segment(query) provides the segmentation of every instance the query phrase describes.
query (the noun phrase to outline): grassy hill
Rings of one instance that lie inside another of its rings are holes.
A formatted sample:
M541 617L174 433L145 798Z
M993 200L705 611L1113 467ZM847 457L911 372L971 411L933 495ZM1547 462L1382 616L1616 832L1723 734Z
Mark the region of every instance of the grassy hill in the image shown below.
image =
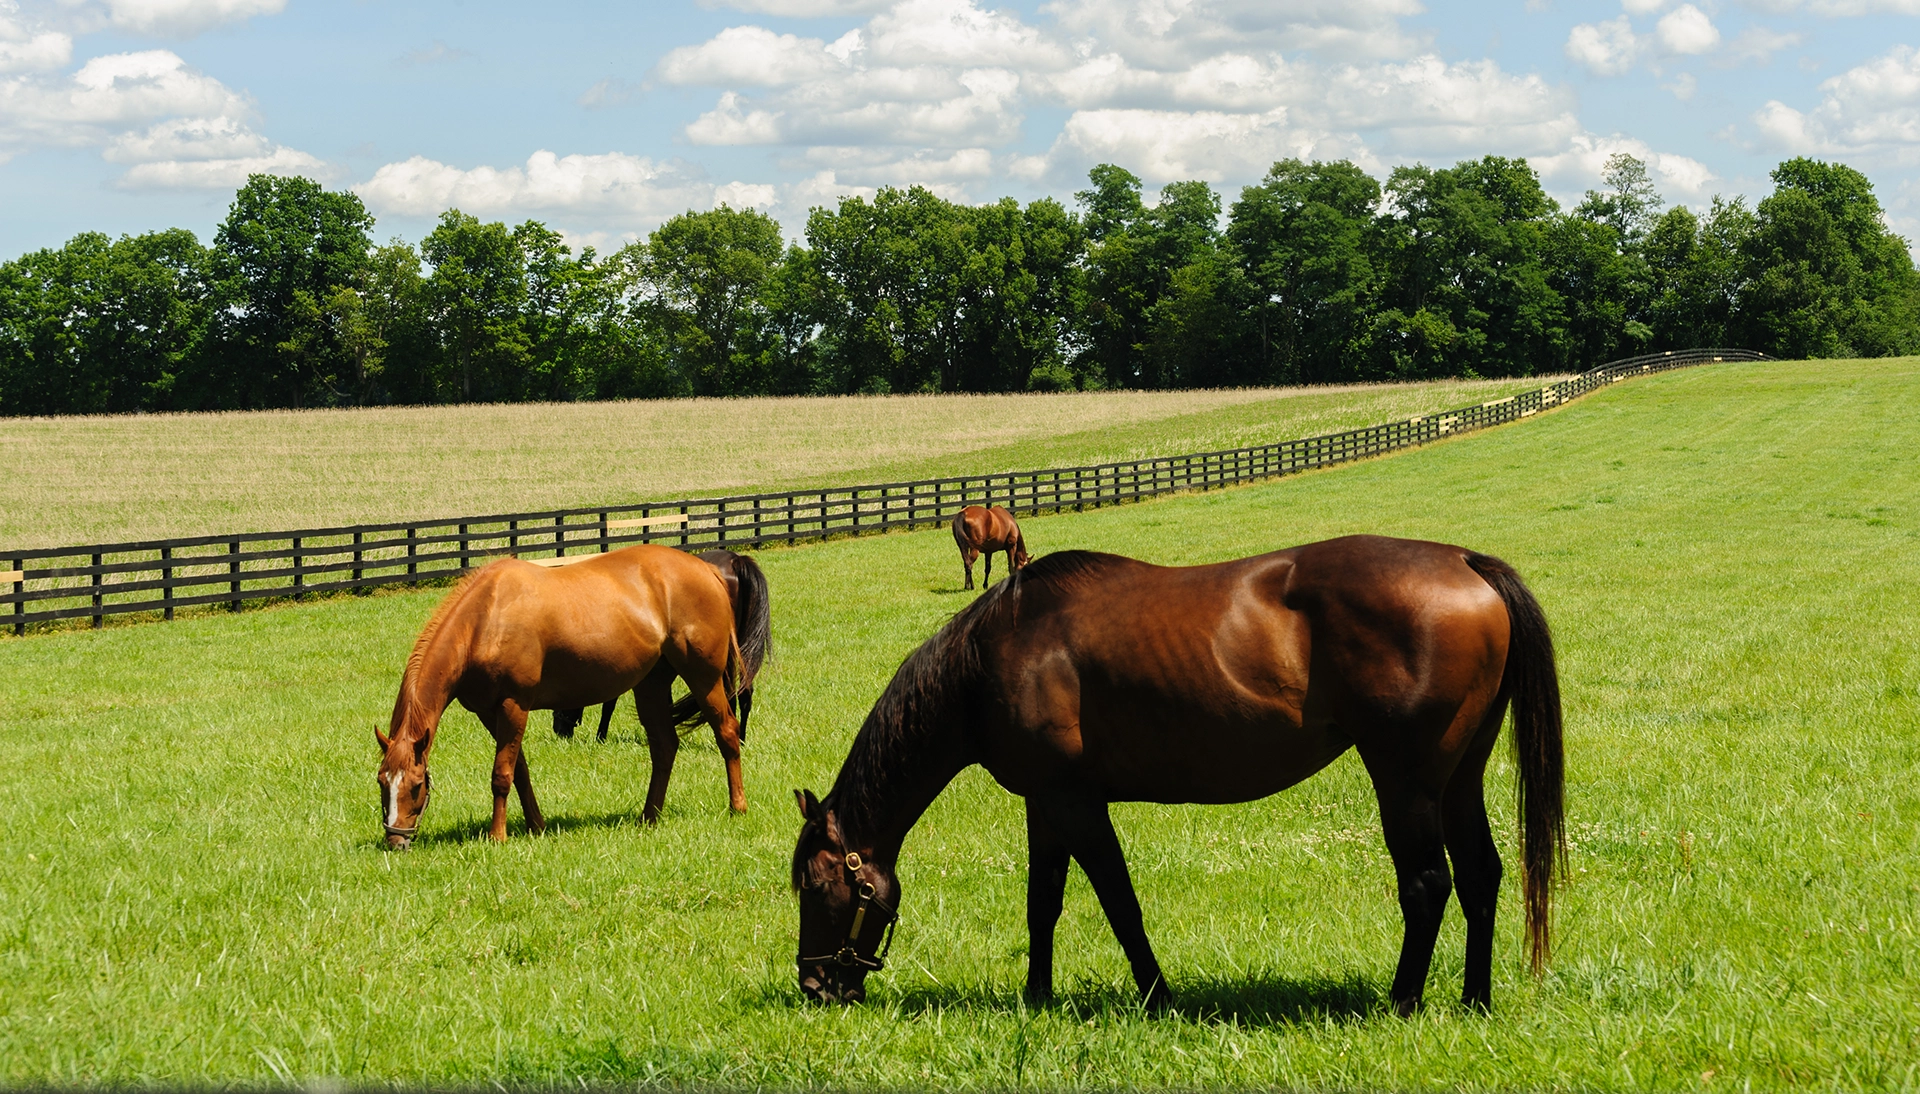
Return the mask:
M977 769L961 776L920 823L901 857L906 899L892 962L860 1010L802 1006L793 983L796 911L787 887L795 785L826 789L862 716L902 656L966 600L944 530L762 552L775 596L776 661L760 688L744 767L752 812L728 818L719 759L703 736L690 736L659 828L636 827L648 766L629 707L608 745L531 733L530 766L552 825L547 836L486 845L488 739L470 714L450 713L435 755L435 803L412 853L380 851L371 727L389 711L406 651L439 590L0 642L0 675L11 694L0 815L0 1083L484 1082L903 1088L1910 1089L1920 1083L1920 783L1920 447L1912 444L1920 359L1883 362L1714 366L1637 380L1525 422L1400 455L1260 485L1027 522L1033 549L1102 548L1170 564L1208 562L1358 530L1439 539L1504 556L1528 577L1554 623L1568 718L1571 871L1556 913L1556 960L1543 980L1527 975L1515 883L1504 888L1491 1017L1458 1009L1463 923L1450 909L1422 1014L1402 1022L1384 1004L1401 929L1371 791L1355 757L1270 800L1233 807L1115 806L1150 931L1179 1001L1172 1017L1139 1015L1120 951L1076 871L1057 948L1061 1006L1024 1010L1024 835L1019 804ZM1497 757L1489 796L1512 864L1510 772Z
M488 514L1063 466L1245 446L1330 432L1445 409L1541 386L1537 379L1219 391L805 398L757 398L24 419L0 419L0 549Z

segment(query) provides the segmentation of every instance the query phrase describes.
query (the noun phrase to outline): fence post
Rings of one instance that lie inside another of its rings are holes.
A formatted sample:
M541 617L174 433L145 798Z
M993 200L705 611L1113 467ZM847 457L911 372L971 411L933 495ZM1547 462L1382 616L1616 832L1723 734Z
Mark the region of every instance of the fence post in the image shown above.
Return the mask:
M24 601L24 559L14 559L12 569L21 572L21 579L13 581L13 591L17 599L14 605L14 616L23 617L25 612ZM25 631L25 623L23 618L16 618L14 629L15 635L23 635Z
M417 574L417 563L415 559L417 549L416 544L417 527L410 524L407 528L407 555L408 559L407 572L410 576Z
M103 626L102 593L103 576L100 570L103 557L101 553L95 553L90 557L93 570L91 575L93 615L91 624L93 629L99 629Z
M458 529L460 548L460 567L463 572L470 567L469 536L469 524L460 522ZM359 534L356 532L356 543L359 542ZM359 577L359 573L356 569L356 581Z
M600 511L598 515L598 541L599 553L607 553L609 549L609 526L609 515L607 511Z
M240 561L237 557L240 551L240 540L229 540L229 572L230 576L229 587L230 596L229 609L231 613L241 611L241 602L240 598L241 582L238 576L240 572ZM356 580L359 572L356 570Z
M160 550L161 554L162 594L164 619L170 621L174 619L173 593L172 576L173 578L172 553L172 546L163 546Z
M555 517L555 557L563 557L565 553L565 519L562 515Z
M292 597L296 600L304 599L302 588L304 584L304 576L301 572L303 560L301 549L301 537L292 537L292 559L293 565L292 584L295 591Z

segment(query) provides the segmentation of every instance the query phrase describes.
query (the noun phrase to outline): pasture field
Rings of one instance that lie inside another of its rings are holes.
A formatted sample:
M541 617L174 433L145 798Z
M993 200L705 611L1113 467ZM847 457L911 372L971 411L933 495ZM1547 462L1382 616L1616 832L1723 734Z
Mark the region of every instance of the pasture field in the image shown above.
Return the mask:
M1217 391L690 400L18 419L0 421L0 550L565 508L1085 464L1246 446L1375 424L1529 390L1558 377L1517 380Z
M964 602L956 553L944 529L761 552L774 594L776 655L760 687L744 764L751 812L730 818L711 738L690 737L658 828L636 826L648 765L629 706L609 743L555 741L538 714L528 756L550 831L487 845L487 737L469 714L449 714L434 760L438 793L413 852L380 850L371 726L385 720L408 648L441 589L0 642L7 724L0 738L0 1084L399 1082L899 1089L1175 1088L1695 1090L1914 1089L1920 1080L1920 565L1920 359L1714 366L1632 381L1528 421L1390 457L1249 487L1028 521L1033 549L1100 548L1164 563L1200 563L1360 530L1441 539L1504 556L1526 575L1554 622L1568 722L1570 874L1557 899L1555 959L1543 979L1528 976L1519 924L1509 767L1497 752L1490 793L1508 862L1490 1017L1458 1007L1463 920L1450 909L1422 1013L1397 1020L1384 1003L1401 927L1370 789L1354 756L1285 794L1239 807L1115 806L1115 817L1177 1008L1159 1019L1139 1013L1120 951L1077 870L1059 935L1058 1006L1024 1008L1024 836L1020 804L976 768L950 786L906 843L900 870L906 898L892 962L861 1009L804 1006L794 986L796 907L787 887L796 785L826 791L858 723L902 656Z

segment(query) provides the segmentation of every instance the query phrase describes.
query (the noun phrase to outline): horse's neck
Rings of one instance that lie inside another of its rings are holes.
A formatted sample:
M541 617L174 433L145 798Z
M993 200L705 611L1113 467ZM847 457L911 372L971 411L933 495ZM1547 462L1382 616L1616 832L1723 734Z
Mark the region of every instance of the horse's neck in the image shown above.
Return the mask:
M862 788L860 809L841 819L848 847L871 847L876 860L891 866L907 834L941 792L960 771L976 761L971 745L956 726L923 726L914 734L915 740L894 742L889 748L891 759L883 764L870 754L859 764L851 754L842 779L852 769L878 776ZM856 754L864 743L871 752L872 740L856 739Z
M423 646L411 654L398 694L390 728L391 735L400 739L432 738L442 714L454 697L454 690L465 668L471 635L461 620L449 619L440 622Z

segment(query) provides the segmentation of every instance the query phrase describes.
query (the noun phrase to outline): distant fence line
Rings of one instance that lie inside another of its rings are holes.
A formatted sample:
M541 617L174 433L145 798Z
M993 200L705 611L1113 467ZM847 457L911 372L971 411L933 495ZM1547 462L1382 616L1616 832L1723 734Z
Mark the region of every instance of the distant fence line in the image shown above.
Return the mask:
M1744 350L1708 349L1647 355L1609 363L1566 380L1498 400L1343 432L1239 449L1080 467L813 490L406 522L19 550L1 554L0 615L21 635L30 624L90 618L96 628L110 615L156 613L171 621L179 608L221 604L237 612L246 600L304 596L449 577L501 556L516 556L549 566L636 543L661 543L691 550L715 546L749 546L938 525L969 504L1000 504L1021 515L1103 505L1178 491L1212 488L1347 462L1523 418L1631 376L1713 362L1766 360L1766 355Z

